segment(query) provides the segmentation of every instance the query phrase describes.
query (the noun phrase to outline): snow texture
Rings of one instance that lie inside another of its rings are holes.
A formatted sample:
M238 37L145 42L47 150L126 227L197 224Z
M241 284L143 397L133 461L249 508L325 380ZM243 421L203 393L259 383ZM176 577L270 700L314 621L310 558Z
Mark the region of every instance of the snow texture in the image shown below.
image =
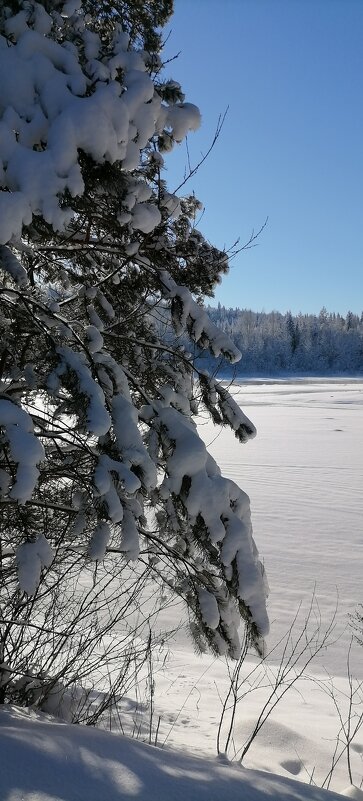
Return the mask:
M106 523L100 523L97 527L93 533L88 549L88 555L91 560L99 561L103 559L106 553L106 549L111 535L109 525Z
M93 801L125 801L132 798L138 801L178 801L183 798L192 801L296 801L339 801L342 796L284 777L275 776L263 771L251 771L214 759L196 758L187 753L152 747L140 742L88 727L56 723L48 716L24 710L4 707L0 713L0 741L3 764L0 785L1 797L19 801L73 801L76 797Z
M139 534L137 526L135 522L135 517L129 509L125 509L121 528L122 532L121 545L121 549L129 560L137 560L140 549Z
M48 38L53 24L52 17L39 6L32 25L25 9L6 21L6 32L13 42L0 36L0 80L2 88L0 103L0 196L0 244L20 239L23 226L30 225L33 215L41 215L56 231L65 229L73 214L71 206L65 208L60 206L59 197L67 190L72 198L83 193L84 185L79 160L80 149L99 163L120 161L124 171L130 172L139 166L141 151L153 135L166 129L177 143L191 130L196 130L200 124L200 112L192 103L163 104L146 69L145 55L128 48L128 37L121 32L115 39L113 53L99 61L100 39L86 27L80 33L88 61L83 69L77 51ZM161 217L158 207L135 194L129 223L136 230L149 233L159 224ZM78 3L70 2L64 6L63 16L72 16ZM119 70L123 71L123 89L118 79ZM148 188L140 180L140 190ZM94 82L90 94L91 78Z
M141 469L143 484L148 489L155 487L157 478L155 465L148 454L142 439L138 426L138 414L129 397L118 394L113 397L111 414L113 423L113 427L118 446L124 462L128 466L135 466Z
M361 799L362 728L352 744L351 755L354 785L349 785L345 754L337 765L329 792L318 787L328 773L341 724L334 711L333 702L321 685L329 673L337 689L337 699L349 699L349 683L345 677L347 648L346 616L361 600L361 559L362 483L363 381L334 380L274 381L263 379L235 387L235 401L253 412L262 435L255 441L256 452L241 459L241 450L232 433L224 430L209 448L235 481L243 480L254 499L255 523L262 541L271 582L272 647L288 629L299 603L303 599L303 614L315 583L323 628L329 619L336 600L335 587L339 590L343 634L324 651L322 670L315 666L315 675L301 680L276 709L255 740L242 769L215 756L215 736L223 700L229 688L230 663L206 655L198 657L191 647L187 624L181 625L179 607L167 607L159 621L162 630L167 626L175 630L171 658L155 673L154 715L158 725L159 748L90 727L70 726L37 712L3 705L0 710L0 749L2 757L0 797L16 801L74 801L77 796L88 801L137 799L141 801L167 801L181 798L198 801L337 801L343 797ZM238 749L253 729L277 669L278 651L261 667L262 689L246 693L237 710L234 744ZM130 691L120 710L123 728L131 733L142 719L148 738L151 709L141 710ZM243 692L248 686L247 677L256 662L249 657L242 670ZM206 443L215 438L215 428L200 421ZM358 647L352 674L362 678L361 651ZM59 687L53 705L49 710L59 715ZM75 509L80 507L82 497L75 497ZM304 541L304 548L296 552L296 543ZM280 582L283 562L284 582Z
M0 425L4 430L4 437L8 444L11 458L17 465L16 479L9 493L10 497L24 505L31 497L36 486L39 474L37 466L45 456L43 446L33 431L33 425L30 415L11 401L4 399L0 399Z
M273 642L281 639L291 623L292 613L302 601L304 611L308 609L315 588L323 621L329 620L334 613L338 595L336 641L330 647L324 660L325 668L334 675L345 674L347 652L351 631L347 624L348 617L361 601L361 575L359 571L363 556L362 525L363 509L361 488L363 481L363 454L360 446L363 436L363 379L299 378L283 379L260 378L237 383L232 390L235 402L252 416L260 433L253 442L253 449L241 449L232 432L224 428L216 439L216 426L201 417L200 432L224 475L245 489L251 500L254 533L262 554L270 587L268 606ZM362 659L356 665L362 679Z
M44 567L49 567L52 562L54 554L52 549L43 534L40 534L34 542L25 542L18 547L16 554L18 573L19 586L21 591L31 595L35 594L39 583L41 572Z
M99 458L93 477L94 483L98 496L103 499L107 507L109 517L114 524L122 521L124 514L123 507L119 492L116 488L112 473L116 475L124 488L125 492L131 494L137 491L140 487L141 483L137 476L131 471L121 462L113 460L104 453Z

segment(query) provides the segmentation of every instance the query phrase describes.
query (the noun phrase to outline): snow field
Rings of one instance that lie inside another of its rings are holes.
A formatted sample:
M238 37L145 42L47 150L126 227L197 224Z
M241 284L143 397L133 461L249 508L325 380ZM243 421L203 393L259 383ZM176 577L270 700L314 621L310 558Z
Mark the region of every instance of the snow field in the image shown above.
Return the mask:
M337 608L335 629L329 639L330 643L309 668L307 677L301 679L279 704L261 730L245 760L246 766L297 777L300 781L322 783L329 772L339 727L336 711L329 693L331 676L340 708L345 709L347 655L351 636L347 618L361 601L361 559L363 544L362 454L360 446L363 430L363 382L344 380L252 382L234 387L234 397L257 427L258 437L242 448L231 433L200 420L203 439L225 475L238 483L250 496L255 539L266 567L270 586L269 609L271 628L266 650L272 649L286 634L299 608L300 612L292 633L295 642L302 629L315 592L309 631L319 625L323 635ZM155 675L156 694L153 727L160 716L158 741L179 748L187 747L197 754L215 754L216 736L223 700L228 690L228 670L224 661L193 654L186 627L179 626L168 667ZM235 748L240 749L251 731L268 693L262 688L246 694L238 709L235 730ZM359 782L362 775L363 732L360 731L352 747L353 772ZM345 754L336 766L330 786L342 792L348 783ZM362 650L357 646L352 648L351 668L354 678L362 678L363 667ZM160 622L167 627L177 623L181 609L177 605L163 613ZM268 659L269 670L274 671L282 652L283 644ZM243 672L249 672L256 658L249 656Z
M266 569L270 590L268 609L271 626L270 643L275 643L285 634L301 601L303 612L308 609L315 588L323 625L331 619L338 604L336 634L342 637L329 647L321 665L334 675L346 675L346 653L351 631L347 626L349 616L362 601L361 567L363 562L363 413L363 381L344 379L249 382L234 386L233 395L256 426L258 437L241 449L230 431L220 432L210 423L202 425L203 438L224 474L238 483L250 496L254 537ZM359 652L354 664L356 675L363 676L363 653Z
M179 603L166 608L156 626L178 628L168 657L161 652L153 667L154 694L152 710L146 679L121 702L114 728L129 734L138 732L140 738L164 747L160 750L90 728L67 726L27 710L1 710L2 762L0 797L7 801L110 801L132 799L235 801L272 801L335 798L334 792L327 796L319 787L329 773L340 726L329 691L329 674L333 676L335 696L344 716L347 701L346 658L350 634L343 627L361 599L362 502L360 491L363 469L361 451L363 382L301 382L251 383L235 387L235 398L258 428L258 436L250 445L240 446L229 433L202 423L203 438L226 475L236 481L250 494L255 537L268 573L270 588L269 611L272 623L269 647L284 635L301 601L301 620L305 619L315 585L323 627L329 622L339 592L338 623L340 638L331 644L314 668L314 676L300 679L273 711L246 755L243 769L216 760L216 739L223 701L230 687L227 661L194 653ZM267 663L268 671L260 688L249 691L246 678L257 662L251 655L242 668L241 696L248 690L238 705L231 751L239 753L250 734L270 690L278 660L276 651ZM352 798L361 799L363 733L361 729L352 745L352 770L356 788L349 788L345 754L337 763L329 788ZM352 655L352 673L362 674L362 652L358 648ZM223 748L229 719L227 714L221 738ZM249 680L256 687L261 668Z
M44 715L8 708L0 711L0 745L3 761L3 768L0 780L1 798L5 801L127 801L218 801L318 801L338 801L340 796L282 778L240 769L216 760L195 759L189 754L153 748L138 742L89 728L55 723Z
M300 612L292 633L295 642L303 627L315 588L315 600L308 631L313 631L321 617L321 632L325 631L338 604L336 629L330 638L331 643L278 705L260 731L244 760L245 767L271 772L318 786L328 777L340 726L330 691L332 678L335 696L344 717L347 709L347 689L346 666L350 635L347 625L347 614L354 611L361 598L362 498L360 494L363 466L359 444L362 432L363 382L300 382L250 383L234 387L235 398L257 426L259 436L246 446L240 446L229 432L200 422L204 440L225 474L249 493L256 541L267 570L270 587L269 610L272 625L266 648L272 649L287 632L301 603ZM228 692L231 663L205 655L195 655L180 603L165 607L155 627L177 630L165 662L163 653L155 660L153 709L151 713L147 686L142 684L121 703L121 719L125 734L134 733L159 745L214 758L222 703ZM230 756L241 749L253 730L257 718L270 692L282 649L282 644L267 660L265 676L260 667L242 684ZM363 728L355 738L352 748L352 770L358 785L362 776ZM349 784L344 753L335 768L329 788L342 792ZM356 646L350 655L353 677L362 677L362 650ZM248 655L241 676L247 677L257 664L256 656ZM230 721L227 713L221 739L222 748ZM144 616L153 603L145 600Z

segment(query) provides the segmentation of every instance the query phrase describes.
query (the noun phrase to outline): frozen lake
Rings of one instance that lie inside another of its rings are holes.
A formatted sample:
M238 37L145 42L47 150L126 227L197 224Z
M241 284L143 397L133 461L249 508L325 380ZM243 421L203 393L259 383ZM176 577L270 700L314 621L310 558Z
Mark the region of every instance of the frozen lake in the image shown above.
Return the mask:
M344 711L349 687L346 675L347 655L351 634L347 618L362 600L363 530L363 379L295 379L276 381L249 381L231 388L235 398L257 427L259 435L246 445L239 445L232 433L200 420L202 436L225 474L239 484L250 495L255 538L267 570L270 586L269 611L271 626L268 649L281 639L288 629L300 604L302 623L309 608L314 588L320 609L322 630L329 623L338 601L337 624L332 644L310 665L305 674L280 702L253 743L245 762L246 767L268 770L320 786L327 781L340 728L340 721L329 692L331 675L337 704ZM155 719L159 722L159 743L213 756L223 700L228 693L230 665L208 654L197 656L186 629L180 624L166 664L155 664ZM247 676L257 662L253 654L245 662L233 736L233 745L238 753L251 732L271 689L270 681L281 656L281 646L268 659L261 687L250 691ZM363 727L355 737L351 752L354 779L359 786L362 773ZM341 753L330 785L331 789L343 790L349 783L343 740ZM363 678L363 649L357 645L352 651L351 670L354 678ZM165 626L177 626L183 608L177 604L160 615ZM362 712L362 691L355 709L357 716ZM295 640L299 629L298 623L294 629Z
M235 384L232 389L235 399L257 427L258 437L242 447L228 430L221 431L208 422L201 426L202 435L223 473L238 483L250 496L255 539L267 571L270 587L269 611L271 623L271 642L277 641L287 629L300 602L307 608L315 587L323 620L327 621L333 613L338 598L338 632L342 632L348 621L348 613L352 613L363 599L362 573L363 559L363 379L318 379L258 380ZM348 630L340 641L331 646L323 666L336 675L345 672ZM360 648L360 672L363 676L363 660Z

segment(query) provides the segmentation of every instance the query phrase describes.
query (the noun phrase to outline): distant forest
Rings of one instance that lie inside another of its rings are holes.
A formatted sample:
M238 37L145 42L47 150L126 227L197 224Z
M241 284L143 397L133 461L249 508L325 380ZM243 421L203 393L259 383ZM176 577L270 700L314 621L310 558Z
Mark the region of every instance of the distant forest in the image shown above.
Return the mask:
M321 374L346 373L353 374L363 372L363 312L360 316L349 312L345 317L335 313L328 313L324 307L318 315L302 314L295 316L288 312L284 314L275 311L267 313L235 308L227 308L218 304L218 308L212 307L207 308L208 313L213 322L229 335L242 353L242 359L234 368L235 374L263 374L298 373ZM220 368L220 372L231 372L231 366L224 362ZM208 368L212 366L208 358Z

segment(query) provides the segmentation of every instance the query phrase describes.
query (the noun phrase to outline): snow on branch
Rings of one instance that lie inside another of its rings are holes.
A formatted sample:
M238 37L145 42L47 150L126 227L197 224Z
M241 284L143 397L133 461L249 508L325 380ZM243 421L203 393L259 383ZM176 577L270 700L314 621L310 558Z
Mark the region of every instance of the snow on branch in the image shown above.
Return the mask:
M245 442L255 437L257 432L255 427L239 406L225 387L214 378L199 372L199 381L201 389L203 402L210 413L215 423L229 426L234 432L237 439L241 442Z
M29 414L10 400L0 399L0 427L4 432L1 438L8 444L10 459L17 464L17 468L14 483L8 495L15 500L24 505L31 497L37 483L39 472L37 465L45 458L44 447L34 433L32 420Z
M253 619L262 635L268 632L268 623L265 607L266 587L264 581L264 573L252 535L249 498L234 482L223 477L217 465L208 452L197 431L195 424L175 409L154 404L156 415L153 421L153 427L161 430L166 444L165 451L166 455L165 476L159 488L159 492L164 501L170 495L181 495L188 518L188 524L192 527L201 520L205 525L211 545L220 553L225 575L228 581L232 576L233 569L237 569L238 583L238 596L250 610Z
M185 137L189 130L196 130L200 123L200 112L194 104L179 102L164 104L147 70L147 53L129 48L129 37L121 31L114 39L108 54L99 59L101 44L99 36L88 28L89 21L80 10L77 16L77 36L71 48L50 38L54 23L59 24L59 15L42 13L31 14L25 9L5 20L4 27L7 38L0 36L0 80L2 88L0 103L0 209L0 244L21 238L22 228L30 224L34 215L40 215L57 231L65 231L73 216L72 199L84 193L84 182L79 157L81 150L99 164L120 162L124 171L129 172L138 168L142 150L153 137L168 136L169 148ZM135 203L130 218L134 229L149 234L160 222L161 216L156 204L145 199ZM69 198L69 206L59 201L66 192ZM84 65L82 47L89 58Z
M105 556L107 547L111 534L109 525L104 522L98 525L92 534L88 549L88 556L93 561L101 561Z
M47 381L48 389L55 393L59 390L62 378L67 376L68 371L75 376L78 387L78 391L88 399L86 419L89 432L99 436L106 434L110 427L111 423L111 418L105 406L105 397L101 388L92 375L90 367L84 355L76 352L66 346L56 348L59 359L59 364L49 376Z
M25 542L18 547L16 554L17 567L20 590L31 596L36 593L39 583L42 569L51 565L54 557L54 553L50 545L42 533L33 541Z
M215 357L223 355L232 363L239 361L241 353L226 334L225 334L213 324L204 308L195 301L187 287L178 285L165 270L160 275L163 298L172 299L172 318L175 330L178 336L187 331L194 342L204 349L209 349Z

